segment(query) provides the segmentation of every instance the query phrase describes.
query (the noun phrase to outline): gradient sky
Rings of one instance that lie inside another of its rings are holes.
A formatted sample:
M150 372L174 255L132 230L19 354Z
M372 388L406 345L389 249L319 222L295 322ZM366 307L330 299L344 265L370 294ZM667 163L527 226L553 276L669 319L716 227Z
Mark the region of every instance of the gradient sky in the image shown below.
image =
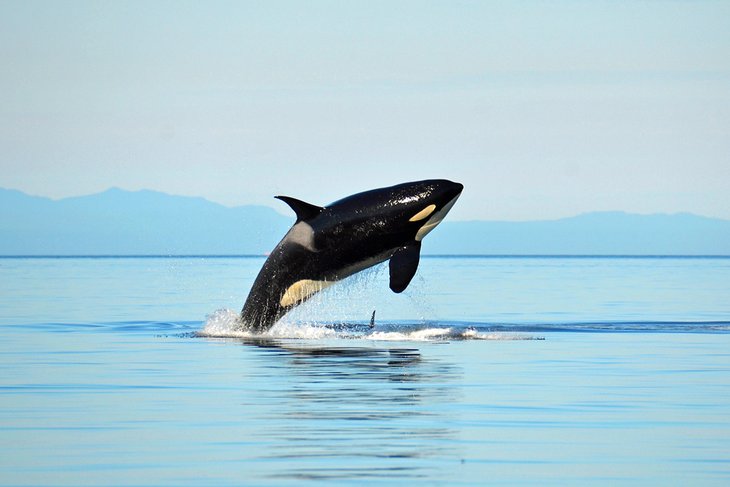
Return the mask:
M447 178L465 183L466 189L451 219L546 219L599 210L620 210L645 213L686 211L730 220L730 1L545 1L473 2L463 1L137 2L64 2L0 1L0 186L54 198L98 192L113 186L199 196L228 205L263 204L288 212L272 195L287 194L322 205L357 191L418 179Z

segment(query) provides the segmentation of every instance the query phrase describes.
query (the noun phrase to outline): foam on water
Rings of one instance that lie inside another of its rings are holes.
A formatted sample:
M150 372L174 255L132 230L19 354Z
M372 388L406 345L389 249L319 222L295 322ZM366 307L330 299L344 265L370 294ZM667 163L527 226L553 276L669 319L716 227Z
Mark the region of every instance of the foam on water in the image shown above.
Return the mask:
M328 339L360 339L378 341L416 341L475 340L528 340L541 339L536 337L512 332L489 332L473 328L448 325L441 325L437 323L382 323L373 328L365 323L332 323L297 321L292 321L285 318L263 333L255 333L244 328L241 323L238 312L228 309L220 309L207 316L203 327L196 336L219 338L258 338L315 340Z
M334 329L307 323L295 323L283 320L276 324L270 329L262 333L256 333L246 329L241 323L239 313L229 309L220 309L207 316L203 328L198 332L199 336L223 338L281 338L316 339L337 338L340 334Z
M229 309L220 309L208 316L197 336L227 338L301 339L306 340L337 339L354 339L378 341L420 341L473 340L541 340L544 333L730 333L730 323L723 321L664 322L660 321L610 322L538 323L486 323L447 321L417 321L411 320L377 321L372 329L367 321L338 322L340 321L294 319L288 315L266 332L254 333L245 329L240 322L238 313Z

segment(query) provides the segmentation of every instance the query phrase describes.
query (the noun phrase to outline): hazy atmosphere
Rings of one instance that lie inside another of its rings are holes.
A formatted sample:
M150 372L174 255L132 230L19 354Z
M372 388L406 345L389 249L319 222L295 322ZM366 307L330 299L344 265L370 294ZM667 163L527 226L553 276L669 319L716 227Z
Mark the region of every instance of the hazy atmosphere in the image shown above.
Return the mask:
M0 486L94 486L483 485L586 487L730 485L730 1L549 1L12 1L0 1Z
M55 198L99 192L113 186L199 196L227 205L264 204L286 213L286 208L270 197L282 193L323 204L360 190L437 176L463 182L467 188L449 219L553 219L595 210L618 210L643 213L684 211L730 220L730 4L723 2L190 2L4 2L0 3L0 179L0 186Z

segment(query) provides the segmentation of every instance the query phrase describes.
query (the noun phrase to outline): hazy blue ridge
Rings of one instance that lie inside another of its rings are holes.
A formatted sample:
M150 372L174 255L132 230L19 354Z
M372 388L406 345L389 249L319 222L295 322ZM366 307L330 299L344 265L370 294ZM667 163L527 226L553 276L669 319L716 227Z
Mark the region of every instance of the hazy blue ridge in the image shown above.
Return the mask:
M271 250L293 221L268 207L258 206L226 207L201 198L174 196L152 191L126 191L114 188L102 193L53 201L49 199L29 196L17 191L0 190L0 254L7 255L186 254L262 254Z
M176 196L153 191L129 191L113 188L102 193L58 200L31 196L15 190L0 189L0 255L82 255L265 254L273 248L295 219L263 206L226 207L201 198ZM575 255L730 255L730 221L685 214L636 215L619 212L602 212L549 221L514 222L494 221L446 221L424 240L424 254Z
M438 232L429 235L428 253L470 254L562 255L730 255L730 221L703 217L690 214L665 214L643 215L618 212L596 212L558 220L518 222L484 221L445 222Z

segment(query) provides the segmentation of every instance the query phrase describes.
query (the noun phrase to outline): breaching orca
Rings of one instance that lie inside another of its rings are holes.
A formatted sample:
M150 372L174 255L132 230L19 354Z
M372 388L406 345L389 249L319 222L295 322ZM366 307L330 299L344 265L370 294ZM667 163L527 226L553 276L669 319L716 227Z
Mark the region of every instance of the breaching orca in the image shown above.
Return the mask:
M425 180L362 192L345 198L324 207L317 206L286 196L276 197L289 205L296 214L296 221L265 262L254 283L241 312L241 322L245 328L258 332L267 330L287 312L319 291L344 278L389 259L390 287L397 294L406 289L417 269L422 238L442 221L462 192L464 185L446 180Z

